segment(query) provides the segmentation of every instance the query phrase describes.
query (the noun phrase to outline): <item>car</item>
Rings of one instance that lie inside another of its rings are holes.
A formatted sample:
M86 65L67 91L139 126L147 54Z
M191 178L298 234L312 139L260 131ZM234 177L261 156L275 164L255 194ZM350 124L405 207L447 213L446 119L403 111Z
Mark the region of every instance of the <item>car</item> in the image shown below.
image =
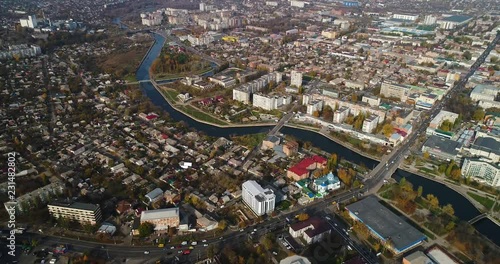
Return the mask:
M291 246L286 246L286 249L291 250L292 249Z
M179 254L183 253L183 250L178 250L177 253Z
M277 256L279 254L277 252L273 251L273 253L272 251L273 255Z
M208 244L205 244L202 246L207 247L208 247Z
M207 240L202 240L203 243L207 242Z
M245 229L240 229L240 232L243 232L244 230Z
M328 216L324 217L328 220L330 220L332 219Z
M150 251L144 251L145 256L146 255L150 254Z
M169 249L175 249L175 247L173 246Z
M181 253L184 255L188 255L192 252L189 250L185 250Z
M184 246L188 244L188 242L186 241L184 241L180 244Z
M195 242L194 240L191 244L192 246L196 246L197 244L196 240Z
M257 232L257 229L253 229L254 232Z
M252 235L256 233L254 232L249 233Z
M194 248L195 247L191 246L187 249L193 250Z
M222 237L218 238L221 240L224 238Z
M334 223L335 226L338 226L337 223Z

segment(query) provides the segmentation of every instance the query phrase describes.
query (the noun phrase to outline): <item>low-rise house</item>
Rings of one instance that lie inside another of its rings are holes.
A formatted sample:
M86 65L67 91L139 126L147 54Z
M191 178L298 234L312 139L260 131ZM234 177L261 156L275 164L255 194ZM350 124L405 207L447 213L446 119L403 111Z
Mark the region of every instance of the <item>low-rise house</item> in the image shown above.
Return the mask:
M309 219L290 225L289 230L290 235L295 238L302 237L308 244L312 244L322 240L331 233L331 228L329 224L323 219L315 217L308 218Z

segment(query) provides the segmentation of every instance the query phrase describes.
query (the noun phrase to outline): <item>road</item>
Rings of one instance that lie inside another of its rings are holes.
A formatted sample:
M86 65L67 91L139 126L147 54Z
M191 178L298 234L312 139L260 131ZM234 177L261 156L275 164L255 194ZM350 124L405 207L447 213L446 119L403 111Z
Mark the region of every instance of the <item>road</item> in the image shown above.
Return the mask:
M266 137L267 139L267 136L272 136L276 135L283 126L293 117L294 113L293 111L299 106L296 103L289 112L282 116L282 117L277 123L268 133ZM259 152L262 144L262 141L260 144L253 148L249 154L247 155L242 163L241 167L243 168L247 168L249 163Z

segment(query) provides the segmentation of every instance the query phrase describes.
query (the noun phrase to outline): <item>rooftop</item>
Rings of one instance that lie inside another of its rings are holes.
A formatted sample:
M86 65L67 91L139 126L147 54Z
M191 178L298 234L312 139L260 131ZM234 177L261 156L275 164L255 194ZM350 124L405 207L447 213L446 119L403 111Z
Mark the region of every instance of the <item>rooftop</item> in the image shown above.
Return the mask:
M157 219L168 218L172 218L174 217L179 218L179 208L168 208L166 209L150 210L141 212L141 218L140 216L141 221L155 220Z
M350 211L357 219L361 221L380 237L384 239L391 239L395 248L399 251L403 251L423 240L426 239L425 235L420 232L380 203L375 196L370 196L362 200L347 206L346 209Z
M403 258L405 259L411 264L434 264L434 262L426 255L421 251L417 251Z
M455 15L448 17L447 17L440 20L454 22L460 22L458 23L464 22L473 18L472 16L460 15Z
M434 149L438 149L442 152L455 155L458 154L459 150L462 146L462 144L456 141L451 140L433 135L431 135L424 144L424 146L430 148Z
M311 262L305 257L297 255L293 255L283 259L278 263L283 264L311 264Z
M144 196L150 200L154 200L157 197L163 194L163 190L159 188L157 188L155 189Z
M53 202L49 205L63 207L69 208L83 210L94 211L100 206L93 204L76 202L56 201L54 202Z
M478 137L474 143L474 147L479 149L488 150L495 153L500 154L500 142L497 140L493 138L487 137Z

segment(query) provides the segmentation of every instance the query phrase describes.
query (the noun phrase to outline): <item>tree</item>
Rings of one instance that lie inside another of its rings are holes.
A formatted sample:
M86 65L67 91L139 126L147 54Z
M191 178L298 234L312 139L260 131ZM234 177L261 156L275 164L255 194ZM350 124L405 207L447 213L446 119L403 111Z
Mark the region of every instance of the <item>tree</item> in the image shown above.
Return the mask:
M31 239L30 242L30 246L34 248L38 246L39 244L39 240L35 239Z
M313 116L315 117L319 117L320 115L319 110L318 112L317 110L313 112Z
M467 60L471 60L472 59L472 55L469 51L465 51L462 56L463 56L463 58Z
M353 228L357 235L359 235L362 239L366 239L369 237L370 233L370 232L366 226L364 224L357 221L354 221L354 223Z
M439 202L438 198L431 194L428 194L426 197L427 201L428 200L430 207L431 208L435 209L439 207Z
M454 212L455 213L452 205L450 204L448 204L444 206L443 205L442 210L443 212L451 216L454 216Z
M328 105L327 105L323 108L322 115L323 119L331 121L332 119L333 121L333 109Z
M472 118L477 121L482 121L484 119L485 115L485 111L483 109L479 108L475 110L473 114Z
M210 244L208 248L207 249L207 257L210 259L214 258L215 254L215 248L214 244Z
M350 186L352 180L350 176L345 169L341 168L342 169L338 169L337 172L339 178L345 185Z
M139 229L138 227L140 237L147 237L151 235L154 231L154 226L153 224L148 222L145 222L140 224Z
M264 237L263 242L262 240L264 247L267 249L265 250L270 250L273 246L274 236L270 233L268 234Z
M455 222L451 221L446 225L445 229L449 232L452 231L455 227Z
M461 169L457 167L454 167L451 172L450 175L450 176L453 180L457 181L461 178L462 174Z
M58 219L57 217L57 222L59 226L60 227L64 229L68 229L70 225L71 220L65 217L59 217Z
M422 186L419 186L417 190L417 197L421 197L422 196L423 188Z
M306 213L300 213L297 217L298 220L300 221L304 221L309 219L309 215Z
M389 123L386 124L385 123L382 129L383 134L387 137L390 137L392 135L393 131L393 126Z
M445 174L448 178L449 177L451 176L451 172L456 165L455 164L454 160L451 160L446 169Z
M221 220L218 224L218 228L223 231L227 228L227 222L225 220Z
M330 171L334 169L335 169L338 164L338 157L336 153L332 153L329 160L328 159L327 167L329 171L330 169Z
M426 150L423 154L423 158L425 159L429 159L430 155Z
M83 224L82 227L85 232L89 234L91 234L97 231L97 227L96 225L92 225L92 224L88 222L88 223Z

